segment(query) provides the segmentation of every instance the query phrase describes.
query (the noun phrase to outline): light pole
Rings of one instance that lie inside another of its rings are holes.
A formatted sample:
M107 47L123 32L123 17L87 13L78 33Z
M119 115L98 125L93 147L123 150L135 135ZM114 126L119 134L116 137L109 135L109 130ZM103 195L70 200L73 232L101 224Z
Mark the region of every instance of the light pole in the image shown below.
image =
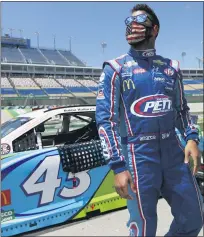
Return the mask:
M73 37L71 36L67 38L69 38L69 47L71 53L72 50L72 41Z
M186 56L186 52L182 52L182 55L181 53L183 64L184 62L184 57Z
M107 47L107 43L106 42L102 42L101 44L102 50L102 57L103 63L105 60L105 48Z
M35 32L35 33L37 36L37 46L39 49L39 32Z
M196 58L198 62L199 68L200 68L202 60L200 58L196 57Z
M107 43L103 42L102 41L101 45L103 53L104 55L104 51L107 46Z
M20 38L22 38L22 35L23 29L19 29L18 31L20 32Z
M16 29L10 28L9 29L10 33L10 37L12 37L12 32Z
M53 34L54 44L54 51L56 48L56 34Z

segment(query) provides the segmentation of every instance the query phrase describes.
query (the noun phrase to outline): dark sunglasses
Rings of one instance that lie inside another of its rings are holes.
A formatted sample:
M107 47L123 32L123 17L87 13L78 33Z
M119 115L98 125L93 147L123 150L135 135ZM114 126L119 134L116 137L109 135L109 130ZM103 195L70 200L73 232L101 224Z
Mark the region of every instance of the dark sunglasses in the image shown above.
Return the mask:
M130 25L132 22L143 23L147 20L148 17L152 22L154 20L149 16L146 14L139 14L141 15L127 17L125 20L125 24L128 25Z

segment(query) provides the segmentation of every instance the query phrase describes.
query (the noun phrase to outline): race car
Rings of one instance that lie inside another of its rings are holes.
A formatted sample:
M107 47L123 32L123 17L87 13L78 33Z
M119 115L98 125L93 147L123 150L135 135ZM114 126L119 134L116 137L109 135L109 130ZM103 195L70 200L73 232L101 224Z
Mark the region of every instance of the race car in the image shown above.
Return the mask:
M99 139L95 119L95 106L70 106L51 109L41 109L21 115L2 124L1 131L1 174L2 178L1 201L1 232L2 236L10 236L81 218L88 217L95 213L101 213L123 207L126 207L126 200L119 197L115 191L113 184L113 175L105 161L105 149L102 149L102 144Z
M118 196L113 187L113 174L106 164L96 128L95 115L95 106L77 106L69 107L37 110L17 117L2 124L1 131L1 174L2 178L1 195L1 232L2 236L11 236L80 218L88 217L92 214L105 212L126 206L126 201Z

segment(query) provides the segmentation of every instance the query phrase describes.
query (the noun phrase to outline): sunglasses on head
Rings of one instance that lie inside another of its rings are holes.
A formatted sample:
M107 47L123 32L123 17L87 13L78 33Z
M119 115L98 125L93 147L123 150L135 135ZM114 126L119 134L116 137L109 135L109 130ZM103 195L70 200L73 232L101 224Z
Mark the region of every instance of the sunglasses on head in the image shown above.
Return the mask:
M152 22L154 20L149 16L146 14L139 14L141 15L127 17L125 20L125 24L128 25L130 25L132 22L143 23L147 20L148 17Z

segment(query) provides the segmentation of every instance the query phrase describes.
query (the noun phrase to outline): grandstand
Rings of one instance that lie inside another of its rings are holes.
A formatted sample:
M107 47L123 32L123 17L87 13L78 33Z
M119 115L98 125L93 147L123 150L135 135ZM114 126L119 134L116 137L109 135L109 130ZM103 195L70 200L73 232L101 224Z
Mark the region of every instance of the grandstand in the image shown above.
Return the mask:
M70 51L65 50L38 48L33 48L29 39L11 37L6 35L1 38L2 53L1 54L1 84L2 106L14 106L37 105L58 105L95 103L97 87L97 83L101 73L101 68L95 68L86 66L83 62ZM191 102L203 101L203 70L199 69L184 69L182 71L184 79L184 87L187 98Z
M1 54L1 84L2 104L3 106L20 105L44 105L52 105L69 104L94 103L95 101L97 86L97 81L101 72L100 68L87 67L83 62L70 51L57 49L33 48L29 39L11 37L6 35L1 38L2 53Z

